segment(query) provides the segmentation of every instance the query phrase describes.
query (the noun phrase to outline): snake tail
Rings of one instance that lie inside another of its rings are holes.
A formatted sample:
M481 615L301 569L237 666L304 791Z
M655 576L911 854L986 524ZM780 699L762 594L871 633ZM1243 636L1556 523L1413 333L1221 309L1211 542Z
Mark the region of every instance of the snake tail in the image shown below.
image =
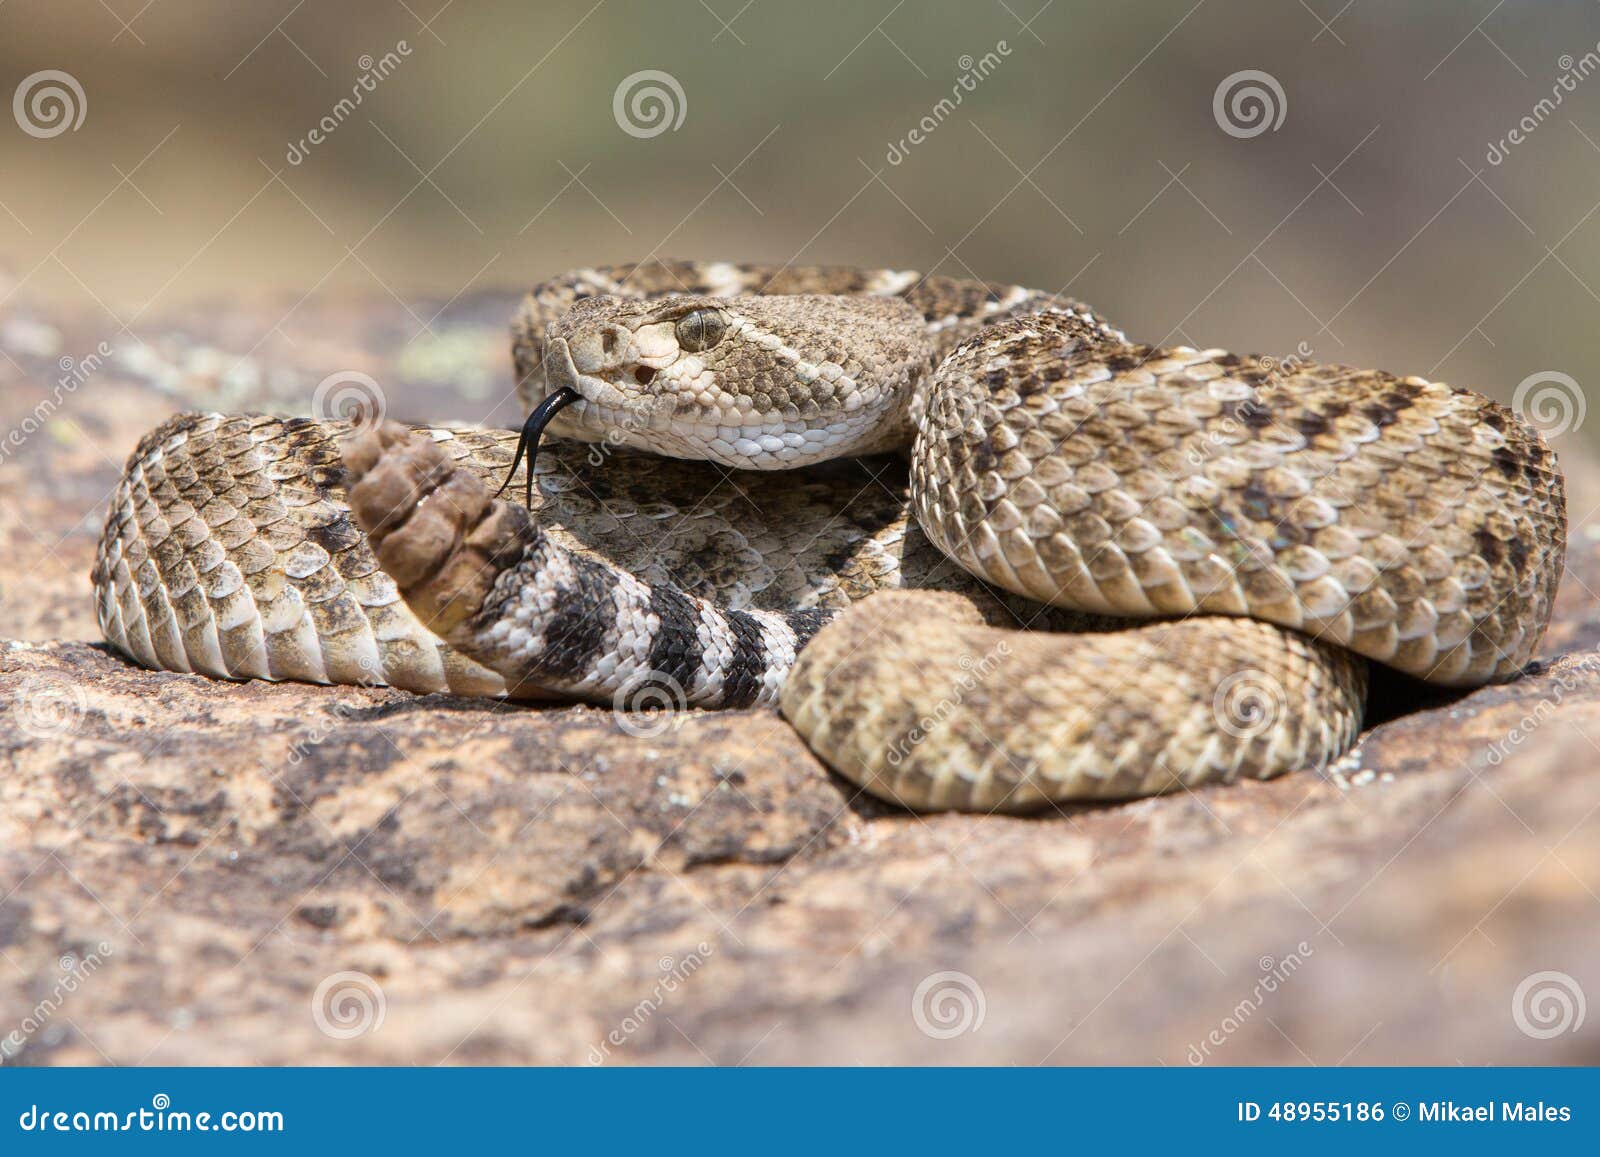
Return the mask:
M799 609L786 613L724 609L666 583L650 584L597 558L560 546L523 507L492 497L480 477L459 467L436 443L396 422L360 430L342 442L352 515L368 535L379 561L423 623L466 655L502 675L513 692L552 693L629 708L733 708L771 705L799 650L830 616L827 611Z

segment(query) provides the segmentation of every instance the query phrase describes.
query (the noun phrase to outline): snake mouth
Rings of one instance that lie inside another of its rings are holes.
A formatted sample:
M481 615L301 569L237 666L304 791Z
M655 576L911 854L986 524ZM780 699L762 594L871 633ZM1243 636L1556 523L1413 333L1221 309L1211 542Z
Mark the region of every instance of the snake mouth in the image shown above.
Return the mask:
M505 490L525 456L528 462L525 480L525 503L531 510L537 456L545 430L559 413L569 407L576 406L575 416L581 429L587 419L604 419L608 411L614 413L624 406L624 396L616 386L602 378L579 371L574 362L569 345L564 338L553 339L546 353L546 379L550 387L547 393L534 407L524 422L512 463L505 479L495 496L499 497Z
M625 403L624 395L616 385L602 377L580 371L577 367L569 343L565 338L558 337L551 340L545 356L546 379L552 387L552 393L561 388L572 390L582 399L603 407L621 408Z
M713 434L719 423L706 418L689 400L677 394L657 377L673 362L672 356L648 356L632 348L626 357L594 373L579 368L567 338L551 338L544 357L545 376L550 395L562 388L572 390L579 398L558 431L564 435L588 441L618 442L640 432Z

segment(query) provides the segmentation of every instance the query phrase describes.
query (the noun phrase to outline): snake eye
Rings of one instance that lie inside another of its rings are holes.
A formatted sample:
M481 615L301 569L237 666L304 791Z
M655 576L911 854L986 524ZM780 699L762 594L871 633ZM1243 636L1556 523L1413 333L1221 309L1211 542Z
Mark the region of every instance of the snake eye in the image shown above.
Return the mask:
M712 348L722 341L728 329L727 317L718 309L694 309L678 320L675 327L676 338L681 348L689 352L699 352Z

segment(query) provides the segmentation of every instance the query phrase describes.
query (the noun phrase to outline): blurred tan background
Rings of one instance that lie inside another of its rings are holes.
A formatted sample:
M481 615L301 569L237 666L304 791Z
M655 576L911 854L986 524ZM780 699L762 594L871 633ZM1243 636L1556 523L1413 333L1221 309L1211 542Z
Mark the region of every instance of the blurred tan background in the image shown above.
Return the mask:
M1594 380L1600 253L1600 75L1581 76L1600 36L1600 8L1589 2L1385 4L1370 0L1175 0L1116 6L1034 0L860 2L403 0L231 2L9 0L0 10L0 75L9 94L40 70L65 71L82 87L82 125L49 137L8 122L0 136L0 295L92 319L119 350L172 311L261 291L374 294L408 304L420 335L438 305L465 291L522 285L576 264L653 255L902 266L1070 289L1145 341L1196 343L1426 373L1507 397L1528 374L1558 370L1582 385ZM627 133L613 113L618 85L644 69L670 73L679 123L651 137ZM1271 74L1276 125L1223 128L1213 110L1219 84L1244 69ZM1535 129L1492 165L1485 155L1527 116ZM1535 112L1564 75L1576 78L1558 106ZM285 341L322 296L282 320ZM906 141L923 117L936 125L919 144ZM320 144L306 139L325 117L335 126Z

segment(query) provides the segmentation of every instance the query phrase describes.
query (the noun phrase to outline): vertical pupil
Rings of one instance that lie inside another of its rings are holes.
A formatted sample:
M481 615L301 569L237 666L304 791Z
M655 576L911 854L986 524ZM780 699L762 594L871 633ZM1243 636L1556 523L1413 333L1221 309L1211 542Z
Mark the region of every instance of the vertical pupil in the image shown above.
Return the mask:
M700 310L696 309L682 316L677 323L676 332L679 342L687 351L698 352L710 348L721 340L726 324L720 315L713 310Z

